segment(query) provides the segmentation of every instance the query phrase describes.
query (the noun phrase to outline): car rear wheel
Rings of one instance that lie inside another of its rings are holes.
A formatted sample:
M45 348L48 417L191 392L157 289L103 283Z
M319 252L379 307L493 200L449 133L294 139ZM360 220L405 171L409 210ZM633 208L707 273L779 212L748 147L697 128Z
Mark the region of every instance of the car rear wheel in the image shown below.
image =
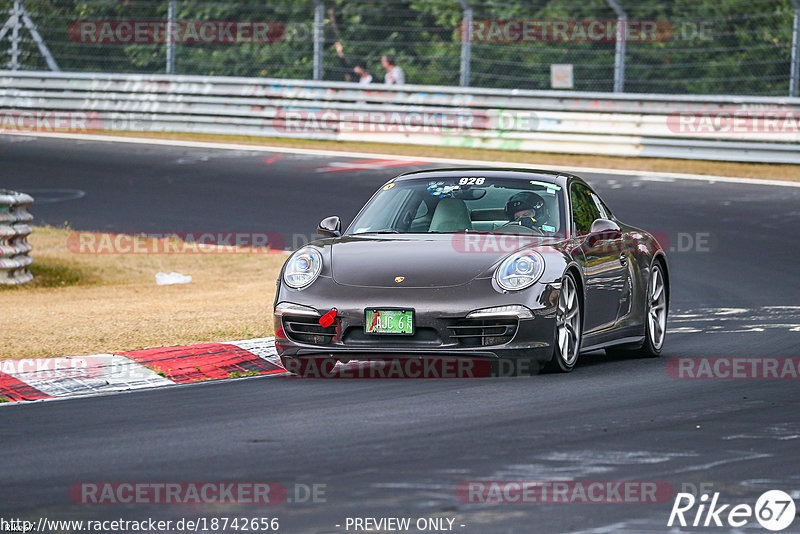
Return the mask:
M628 355L638 357L656 357L660 355L663 347L666 333L667 311L668 310L666 281L662 267L659 263L655 263L652 269L646 297L645 310L645 339L640 347L633 349L618 348L614 347L605 350L608 355Z
M666 298L667 290L664 274L661 265L657 263L653 266L648 290L646 319L645 340L639 352L640 356L647 357L656 357L660 355L665 340L667 315L667 302Z
M573 273L568 273L563 277L557 307L556 318L554 355L546 368L550 371L559 372L571 372L577 362L582 336L581 299Z

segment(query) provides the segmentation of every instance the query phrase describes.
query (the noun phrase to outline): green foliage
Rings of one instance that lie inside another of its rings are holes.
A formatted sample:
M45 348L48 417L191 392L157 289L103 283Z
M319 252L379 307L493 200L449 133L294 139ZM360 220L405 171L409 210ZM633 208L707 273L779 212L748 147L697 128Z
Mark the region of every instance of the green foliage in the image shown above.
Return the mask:
M35 261L30 265L29 270L34 276L33 281L19 285L0 285L0 291L27 291L39 288L64 287L78 285L88 284L92 282L92 273L80 269L62 262L54 261Z
M661 21L674 32L661 41L627 42L625 88L629 92L713 93L783 95L787 94L793 10L791 0L662 0L655 2L622 1L630 20ZM325 0L323 68L325 80L343 80L346 74L332 46L334 41L342 41L349 61L363 60L379 82L385 74L379 59L385 54L393 54L406 73L409 84L454 85L459 84L462 10L458 0ZM274 21L286 28L282 39L274 43L202 44L176 44L176 71L180 74L216 75L311 79L313 71L313 0L240 1L178 0L177 18L186 21ZM69 26L78 21L140 20L165 21L168 1L124 0L25 0L25 5L63 71L164 73L166 44L88 44L70 40ZM615 42L611 40L600 42L472 42L470 85L481 87L550 89L550 64L565 63L574 65L575 90L606 91L613 88ZM604 0L471 0L475 21L510 20L615 20L616 15ZM27 30L22 31L22 65L26 70L47 68ZM0 64L9 61L6 41L0 48ZM9 12L12 0L0 0L0 14Z
M234 371L229 373L229 378L239 378L246 377L255 376L259 375L259 373L255 371L249 370L245 370L247 371Z

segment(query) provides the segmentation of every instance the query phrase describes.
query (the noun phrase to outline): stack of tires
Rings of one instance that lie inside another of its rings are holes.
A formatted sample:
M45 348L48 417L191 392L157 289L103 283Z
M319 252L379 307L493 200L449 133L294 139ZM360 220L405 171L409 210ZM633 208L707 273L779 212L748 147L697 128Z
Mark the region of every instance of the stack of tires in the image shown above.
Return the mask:
M0 188L0 284L11 285L22 284L32 280L33 276L27 268L34 260L28 253L34 248L27 240L33 229L28 223L33 220L33 216L27 211L28 206L35 200L29 195Z

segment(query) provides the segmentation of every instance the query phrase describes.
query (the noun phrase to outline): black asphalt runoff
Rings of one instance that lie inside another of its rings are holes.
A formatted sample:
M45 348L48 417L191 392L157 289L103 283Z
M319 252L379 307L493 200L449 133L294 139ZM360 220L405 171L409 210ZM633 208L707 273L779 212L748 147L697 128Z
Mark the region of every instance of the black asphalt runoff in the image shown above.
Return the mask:
M663 355L657 359L611 358L602 353L584 354L573 374L466 380L316 380L257 378L0 408L0 488L0 518L123 519L214 517L279 517L281 532L346 532L347 517L452 518L455 533L665 532L673 502L621 504L481 504L461 502L455 493L459 483L481 480L510 481L664 481L677 490L703 487L719 494L719 504L750 504L767 489L781 489L800 498L798 380L676 380L667 375L667 360L678 357L797 357L800 339L800 306L797 263L800 249L800 189L660 178L585 174L618 217L629 223L670 236L672 291L669 328ZM332 162L352 162L352 158L255 152L0 136L0 186L27 192L41 200L32 207L37 223L68 224L76 230L123 231L267 231L310 238L319 219L336 213L347 223L380 184L399 172L424 166L332 173L316 171ZM316 502L286 502L269 506L75 505L69 497L72 484L90 482L274 481L290 488L324 484L324 496ZM798 532L800 519L784 532ZM264 280L265 295L275 281Z

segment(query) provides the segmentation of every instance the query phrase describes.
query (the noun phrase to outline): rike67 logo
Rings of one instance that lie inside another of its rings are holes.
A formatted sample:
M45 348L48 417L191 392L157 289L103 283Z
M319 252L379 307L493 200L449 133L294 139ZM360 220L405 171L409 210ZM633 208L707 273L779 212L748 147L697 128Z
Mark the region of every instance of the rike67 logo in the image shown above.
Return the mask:
M793 522L796 512L796 506L791 496L782 490L769 490L762 494L757 500L754 507L745 503L733 504L723 504L719 502L720 493L716 491L710 499L708 494L703 494L697 499L692 493L677 493L667 525L671 527L676 524L682 527L690 526L695 527L741 527L755 520L763 527L771 531L781 531L785 529Z

